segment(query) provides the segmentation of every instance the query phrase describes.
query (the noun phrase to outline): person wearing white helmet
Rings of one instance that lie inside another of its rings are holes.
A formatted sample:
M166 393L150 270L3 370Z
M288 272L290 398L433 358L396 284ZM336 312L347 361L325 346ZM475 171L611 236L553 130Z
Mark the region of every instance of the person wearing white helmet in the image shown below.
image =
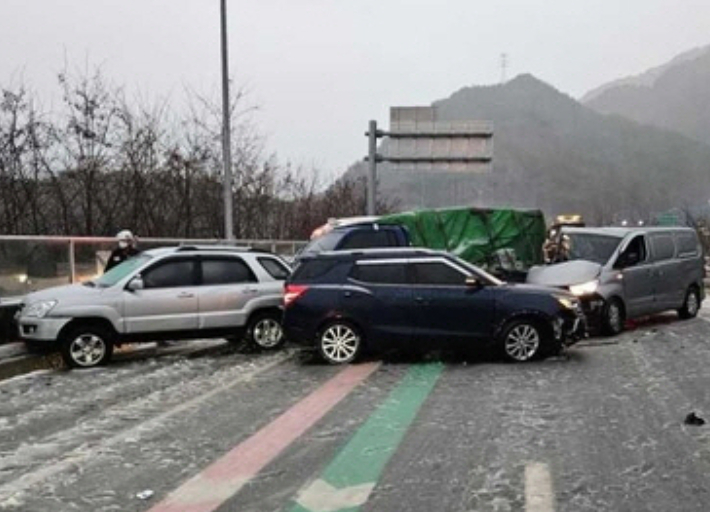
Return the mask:
M113 250L107 262L104 272L108 271L127 259L136 255L140 252L136 247L136 238L130 230L122 230L115 236L119 246Z

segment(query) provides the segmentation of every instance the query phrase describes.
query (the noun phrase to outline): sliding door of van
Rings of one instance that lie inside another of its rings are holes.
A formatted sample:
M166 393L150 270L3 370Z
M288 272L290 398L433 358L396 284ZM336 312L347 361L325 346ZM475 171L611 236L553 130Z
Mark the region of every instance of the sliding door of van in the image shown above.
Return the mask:
M675 257L676 251L673 234L670 230L666 232L661 232L651 233L649 237L652 249L652 258L654 269L653 277L656 297L655 311L661 311L672 308L677 307L677 291L682 281L680 273L680 267Z
M645 235L638 235L628 244L620 256L617 263L622 269L621 277L623 281L624 299L628 319L649 313L654 308L655 294L653 279L653 266L650 260Z

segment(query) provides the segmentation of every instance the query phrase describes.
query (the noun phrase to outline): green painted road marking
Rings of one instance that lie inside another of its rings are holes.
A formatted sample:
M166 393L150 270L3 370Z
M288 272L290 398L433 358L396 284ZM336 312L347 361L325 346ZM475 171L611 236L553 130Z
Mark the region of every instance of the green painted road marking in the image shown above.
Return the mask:
M338 454L317 480L300 492L290 512L347 512L357 511L367 500L386 464L394 453L423 403L429 395L443 370L444 364L417 365L410 369L385 401L367 420Z

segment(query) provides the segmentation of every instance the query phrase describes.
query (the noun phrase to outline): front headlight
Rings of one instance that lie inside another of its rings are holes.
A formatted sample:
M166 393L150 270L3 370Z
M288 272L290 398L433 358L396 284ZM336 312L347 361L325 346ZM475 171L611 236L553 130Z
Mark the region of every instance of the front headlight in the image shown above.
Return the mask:
M568 297L556 295L555 297L560 305L567 309L571 309L571 310L575 309L578 303L575 299L572 299Z
M570 291L573 295L577 296L590 295L596 292L599 283L597 279L593 281L591 281L577 285L570 286Z
M50 300L46 301L41 301L33 303L26 307L22 312L22 316L27 317L42 318L46 316L55 306L58 302L55 300Z

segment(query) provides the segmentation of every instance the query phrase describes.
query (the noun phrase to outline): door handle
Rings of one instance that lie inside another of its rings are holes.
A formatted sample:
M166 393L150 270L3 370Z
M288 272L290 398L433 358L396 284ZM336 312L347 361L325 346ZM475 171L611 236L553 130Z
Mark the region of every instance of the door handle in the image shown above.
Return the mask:
M352 292L350 291L345 291L343 294L344 297L348 298L352 297Z
M193 293L187 292L183 292L177 295L178 298L193 298L195 295Z
M422 297L416 297L415 300L417 303L424 303L425 301L426 300Z
M257 293L258 291L258 289L256 288L250 287L243 289L243 293L248 293L252 294L253 293Z

